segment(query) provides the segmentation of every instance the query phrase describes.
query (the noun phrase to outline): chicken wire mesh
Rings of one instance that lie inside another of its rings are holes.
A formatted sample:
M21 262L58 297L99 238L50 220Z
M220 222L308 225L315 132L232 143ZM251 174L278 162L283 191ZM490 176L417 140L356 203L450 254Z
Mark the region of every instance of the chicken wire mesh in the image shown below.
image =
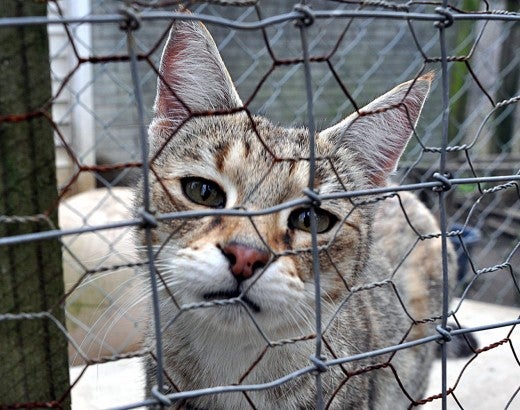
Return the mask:
M512 2L504 2L496 11L483 1L446 4L439 2L391 2L323 1L297 6L286 1L186 3L193 15L207 23L249 113L259 113L285 125L316 123L317 130L335 123L394 85L429 71L437 71L437 79L410 146L401 161L397 188L367 192L379 195L413 189L442 219L441 229L459 247L459 267L453 318L469 299L519 307L520 295L518 283L519 161L518 68L520 57L514 52L518 39L518 16ZM139 304L139 275L149 265L132 250L136 225L153 232L153 222L178 215L134 214L130 190L150 164L142 160L143 127L151 121L160 54L173 17L187 18L173 10L179 2L93 1L87 6L64 1L48 3L49 15L41 19L7 16L2 18L0 29L46 25L49 33L52 86L51 101L34 101L32 109L52 116L58 168L59 201L35 215L17 215L15 211L2 211L0 245L6 249L50 238L61 238L66 293L39 311L28 312L13 305L0 314L1 322L18 322L51 318L69 344L69 362L82 369L71 378L71 387L50 393L46 400L1 401L2 407L64 407L93 364L151 355L149 347L142 345L142 334L148 320ZM457 373L460 379L438 388L433 395L410 399L413 405L449 400L464 409L456 388L474 362L485 359L487 353L507 345L509 360L518 372L518 361L513 340L519 316L513 311L506 323L476 322L475 327L503 328L501 337L483 347L473 346L473 355ZM44 219L59 207L60 230L10 236L7 225L35 219ZM116 404L126 409L195 396L202 392L155 392ZM31 121L31 113L11 112L1 112L0 124ZM325 363L319 361L270 383L284 383L320 368ZM212 394L227 391L252 391L259 386L214 386ZM325 365L336 366L366 357L329 358ZM510 392L503 406L514 405L518 390ZM65 308L66 330L59 325L59 307ZM455 335L455 331L432 336L428 343ZM363 198L368 193L354 192L351 196ZM317 338L311 335L299 335L299 340ZM388 346L390 352L406 345ZM253 409L263 405L247 401ZM301 32L306 32L307 42L301 40ZM267 338L269 349L277 344ZM329 405L318 400L317 408ZM382 352L367 352L375 357ZM237 214L253 217L245 211Z

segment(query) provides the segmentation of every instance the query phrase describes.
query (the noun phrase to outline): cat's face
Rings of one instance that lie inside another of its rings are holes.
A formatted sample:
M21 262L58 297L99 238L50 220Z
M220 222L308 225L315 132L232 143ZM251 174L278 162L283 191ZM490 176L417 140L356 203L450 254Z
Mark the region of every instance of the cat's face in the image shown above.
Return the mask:
M175 316L179 309L214 301L226 305L187 310L207 325L230 332L251 332L258 324L271 339L312 333L314 316L314 290L311 223L311 210L305 191L309 186L309 137L306 129L288 129L275 126L264 118L251 116L244 110L209 33L198 23L176 22L162 57L155 117L150 128L152 202L159 213L181 213L186 211L241 210L258 212L248 216L217 215L194 218L174 218L162 223L153 233L158 271L161 275L163 316ZM423 77L414 82L401 85L337 125L316 135L316 160L314 190L322 196L384 185L388 174L393 170L411 133L429 87L430 77ZM349 288L361 281L370 243L371 209L367 205L359 206L349 199L326 199L314 208L324 311L332 313ZM272 213L262 210L277 207Z
M167 286L179 305L240 297L259 323L265 322L271 330L298 328L303 317L310 333L314 300L309 205L302 203L271 213L254 216L211 216L170 221L161 225L155 236L157 245L165 245L158 255L159 267ZM304 191L309 182L308 135L305 130L277 128L262 118L250 118L242 112L226 116L198 118L187 122L152 165L159 178L153 181L153 203L160 213L229 209L258 211L292 201L305 199ZM352 285L353 277L362 267L368 239L368 210L364 207L355 208L349 200L325 200L317 210L317 238L321 253L322 286L327 300L340 299L347 285ZM317 161L316 174L316 187L322 195L356 189L358 183L352 175L338 178L333 169L335 161L332 145L318 139L318 156L324 158ZM233 328L240 329L240 320L251 322L242 305L238 304L212 309L213 323L221 325L225 320L233 324ZM209 318L209 310L199 310L196 314ZM273 147L270 153L265 146Z

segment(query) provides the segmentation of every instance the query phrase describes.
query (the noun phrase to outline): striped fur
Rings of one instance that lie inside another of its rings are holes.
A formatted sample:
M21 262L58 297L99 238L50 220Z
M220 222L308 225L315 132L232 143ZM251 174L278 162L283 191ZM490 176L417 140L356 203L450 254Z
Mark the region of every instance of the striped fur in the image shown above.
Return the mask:
M310 232L296 229L290 222L297 205L276 212L252 217L218 216L163 221L153 235L156 248L156 264L161 277L160 304L166 374L170 391L198 389L221 385L266 383L311 364L315 343L315 304ZM309 135L305 128L285 128L246 113L208 31L200 23L176 21L163 54L154 119L150 127L151 183L154 209L161 213L211 209L190 199L183 185L185 178L197 177L214 182L225 194L225 207L257 211L303 198L309 179ZM430 334L434 324L421 322L440 314L440 238L419 241L417 234L439 234L439 227L428 210L410 193L400 193L412 230L396 197L377 202L364 198L323 200L319 208L338 218L330 229L317 235L320 269L324 358L346 357ZM397 87L338 124L316 135L316 190L323 195L385 186L412 134L433 78L429 74ZM425 346L329 368L322 376L324 394L332 409L387 409L406 408L411 400L421 400L432 356L432 346ZM210 395L175 404L177 408L234 409L249 408L248 399L259 409L313 409L316 391L314 375L307 374L278 387L251 392ZM270 255L268 262L239 284L231 272L231 261L224 251L229 244L235 244ZM231 289L242 302L190 309L186 308L215 299L228 299ZM155 363L151 359L147 365L149 389L155 382ZM149 343L153 345L153 333L150 329ZM219 115L205 115L217 109Z

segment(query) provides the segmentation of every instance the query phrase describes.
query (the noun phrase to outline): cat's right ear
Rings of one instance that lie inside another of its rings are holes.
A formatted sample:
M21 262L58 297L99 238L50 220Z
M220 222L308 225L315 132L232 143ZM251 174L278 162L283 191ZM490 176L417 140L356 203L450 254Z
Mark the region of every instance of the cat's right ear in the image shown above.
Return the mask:
M399 85L334 126L320 132L320 138L330 141L336 147L336 151L342 151L342 158L349 163L351 167L357 167L360 173L366 176L369 186L382 186L386 184L388 176L393 173L409 139L413 134L418 119L429 91L433 77L433 73L429 73L410 81Z
M156 98L154 108L154 120L156 124L175 126L188 118L193 114L219 110L226 110L239 108L243 105L233 84L212 37L203 24L197 21L186 21L176 20L173 24L161 58Z

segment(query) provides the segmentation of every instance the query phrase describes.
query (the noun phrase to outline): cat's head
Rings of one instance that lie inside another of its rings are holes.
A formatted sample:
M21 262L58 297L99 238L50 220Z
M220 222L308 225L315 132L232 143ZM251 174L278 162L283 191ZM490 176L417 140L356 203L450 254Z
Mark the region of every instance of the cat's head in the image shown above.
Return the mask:
M278 330L312 314L314 297L309 205L298 201L306 198L304 191L309 185L309 135L305 128L284 128L274 125L264 118L251 115L240 99L210 34L201 23L175 21L161 59L154 118L149 128L152 195L155 208L162 213L240 209L259 212L270 207L280 207L277 211L248 217L222 215L176 219L161 224L154 233L159 271L169 292L172 312L182 305L218 299L237 298L241 301L232 306L214 308L213 322L219 327L219 319L252 322L243 309L248 309L260 324ZM412 133L430 86L431 74L398 86L334 126L318 133L316 140L315 190L324 195L383 186L394 169ZM340 299L346 288L353 285L364 270L370 244L371 207L357 205L349 199L325 199L316 211L322 285L328 301ZM211 316L204 308L199 315L204 318ZM287 207L279 206L294 201Z

